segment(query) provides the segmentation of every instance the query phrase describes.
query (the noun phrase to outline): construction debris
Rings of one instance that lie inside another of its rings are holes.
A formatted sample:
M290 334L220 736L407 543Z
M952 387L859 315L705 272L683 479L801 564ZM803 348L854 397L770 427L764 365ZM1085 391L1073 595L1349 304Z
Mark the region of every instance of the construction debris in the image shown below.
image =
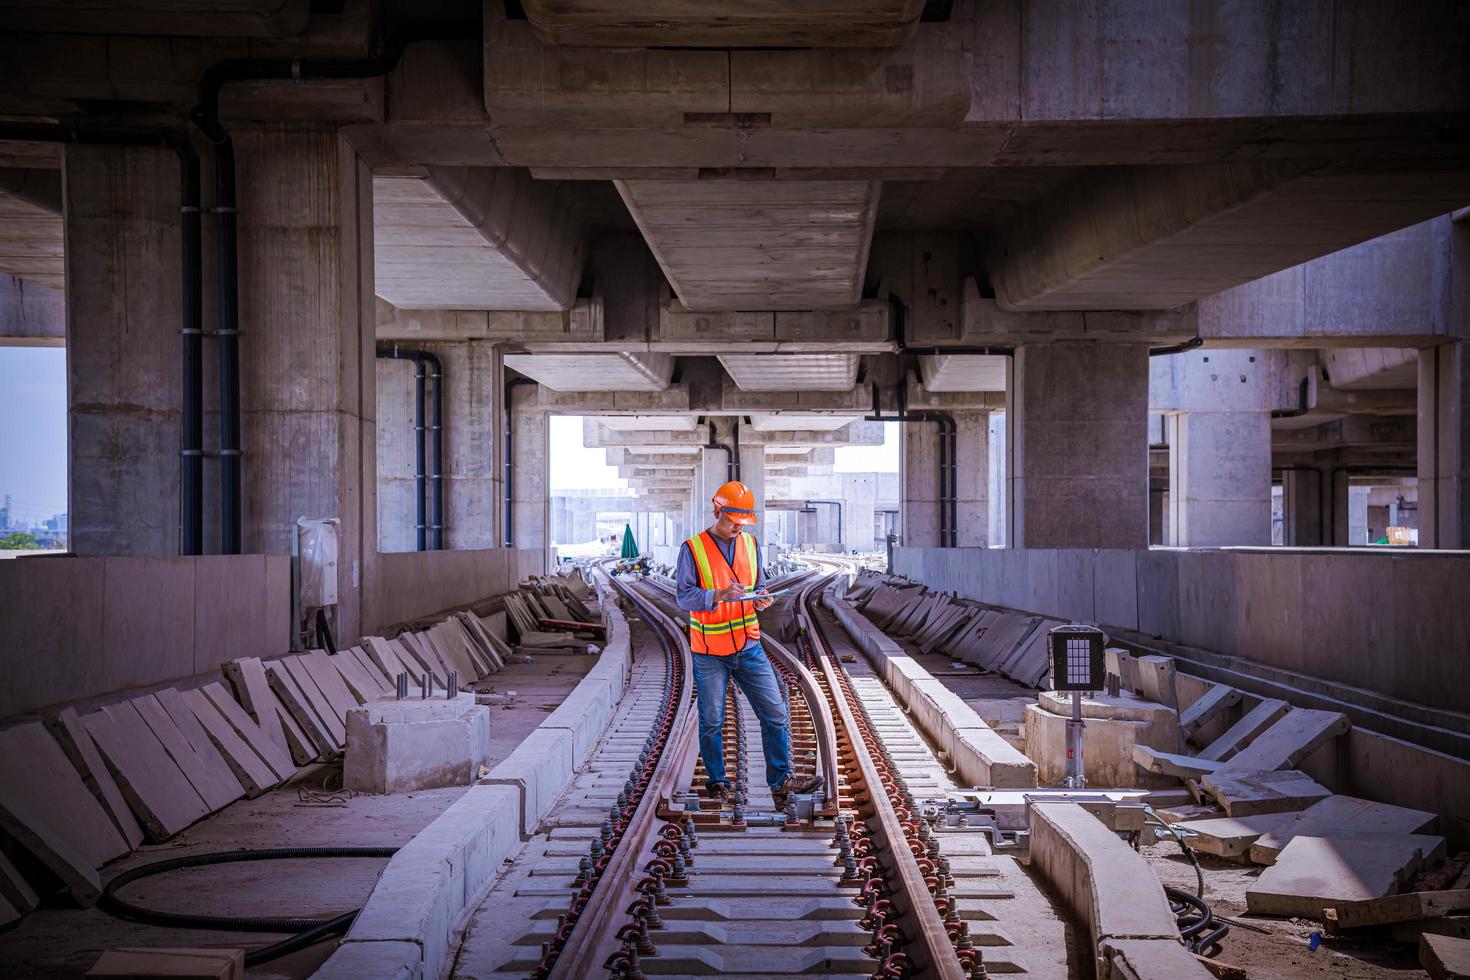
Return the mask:
M1440 935L1426 935L1421 939L1419 961L1432 980L1467 980L1470 976L1470 940Z
M1266 868L1246 893L1248 909L1254 913L1323 919L1325 909L1396 894L1423 863L1443 854L1444 838L1433 836L1409 835L1345 840L1305 836L1295 837L1277 856L1276 864Z

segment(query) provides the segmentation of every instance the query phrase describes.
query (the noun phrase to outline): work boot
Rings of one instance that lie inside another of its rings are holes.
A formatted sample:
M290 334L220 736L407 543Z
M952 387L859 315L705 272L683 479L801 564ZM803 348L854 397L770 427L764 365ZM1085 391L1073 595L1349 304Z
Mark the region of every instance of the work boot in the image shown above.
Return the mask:
M810 793L822 787L824 780L820 775L802 776L792 773L786 776L778 785L771 790L774 803L777 811L784 811L789 796L794 793Z
M719 802L722 807L730 805L733 799L733 790L729 783L721 782L709 784L707 791L710 798Z

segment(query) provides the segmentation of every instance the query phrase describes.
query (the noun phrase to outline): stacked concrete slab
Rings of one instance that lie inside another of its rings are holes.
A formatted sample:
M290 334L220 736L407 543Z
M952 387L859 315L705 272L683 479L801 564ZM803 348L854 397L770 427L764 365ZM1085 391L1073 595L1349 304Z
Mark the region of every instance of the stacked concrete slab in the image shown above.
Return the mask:
M599 586L599 598L609 639L596 664L561 705L501 763L391 858L341 946L314 976L331 980L367 977L438 977L447 971L455 933L493 881L505 858L529 835L587 757L631 677L631 643L626 621L612 594Z

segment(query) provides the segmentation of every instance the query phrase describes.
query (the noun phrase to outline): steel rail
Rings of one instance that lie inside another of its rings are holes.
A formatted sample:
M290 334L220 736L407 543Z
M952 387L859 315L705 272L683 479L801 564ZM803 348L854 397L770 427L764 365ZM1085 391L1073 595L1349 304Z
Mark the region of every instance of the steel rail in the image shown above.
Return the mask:
M653 857L652 847L659 838L657 831L678 784L692 768L697 747L697 718L692 697L692 662L687 640L676 624L651 601L608 574L609 581L618 592L639 607L648 622L658 634L673 660L682 659L685 668L679 690L672 693L677 705L668 737L648 784L627 823L619 843L548 974L550 980L579 980L601 971L607 958L621 951L624 943L618 935L629 921L628 907L643 897L639 889L643 865Z
M834 573L803 589L797 597L798 613L836 705L858 772L848 776L855 794L865 788L875 820L866 822L869 832L884 846L877 856L891 871L893 891L890 898L909 928L905 934L908 941L901 949L911 958L916 974L941 980L966 980L968 974L956 952L905 834L903 826L863 738L863 732L850 705L831 650L811 611L813 595L833 583Z
M818 769L824 780L825 802L821 810L815 811L815 816L832 817L839 811L838 750L836 726L830 705L817 682L816 678L803 662L776 640L763 636L762 641L768 653L780 662L795 677L797 685L808 706L818 744Z

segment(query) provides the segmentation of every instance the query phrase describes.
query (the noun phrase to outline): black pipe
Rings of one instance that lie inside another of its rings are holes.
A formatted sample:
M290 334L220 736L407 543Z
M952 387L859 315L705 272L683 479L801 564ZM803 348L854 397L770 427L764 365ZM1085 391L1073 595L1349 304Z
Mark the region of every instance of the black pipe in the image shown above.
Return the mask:
M396 68L406 46L417 41L479 39L479 24L468 25L412 25L398 28L376 56L356 59L230 59L209 67L200 78L197 104L190 112L191 120L214 147L216 238L216 260L220 378L221 553L239 554L242 547L242 470L239 348L237 222L235 157L231 137L218 118L219 94L227 82L258 79L362 79L382 76Z
M200 203L200 160L185 131L171 128L67 124L55 125L0 122L0 139L33 142L52 142L98 145L160 146L173 150L180 164L181 280L181 367L182 381L180 435L180 529L179 552L182 556L203 554L202 474L204 453L202 439L202 343L203 337Z
M1149 357L1174 355L1202 347L1205 341L1197 335L1179 344L1156 347L1149 350Z
M733 454L730 447L717 442L715 424L712 420L707 422L709 442L702 448L723 450L726 455L726 483L737 479Z
M514 511L513 398L513 390L519 386L538 384L534 380L524 377L517 377L503 384L504 426L504 541L504 547L509 548L514 547Z
M427 351L419 351L419 355L429 368L429 376L433 381L433 401L432 436L433 454L431 476L431 486L433 503L432 516L433 550L443 550L444 509L443 444L444 423L443 412L444 371L441 362L437 356Z
M741 420L739 416L733 420L732 427L733 455L734 469L734 479L743 483L740 452L740 439L739 435Z

